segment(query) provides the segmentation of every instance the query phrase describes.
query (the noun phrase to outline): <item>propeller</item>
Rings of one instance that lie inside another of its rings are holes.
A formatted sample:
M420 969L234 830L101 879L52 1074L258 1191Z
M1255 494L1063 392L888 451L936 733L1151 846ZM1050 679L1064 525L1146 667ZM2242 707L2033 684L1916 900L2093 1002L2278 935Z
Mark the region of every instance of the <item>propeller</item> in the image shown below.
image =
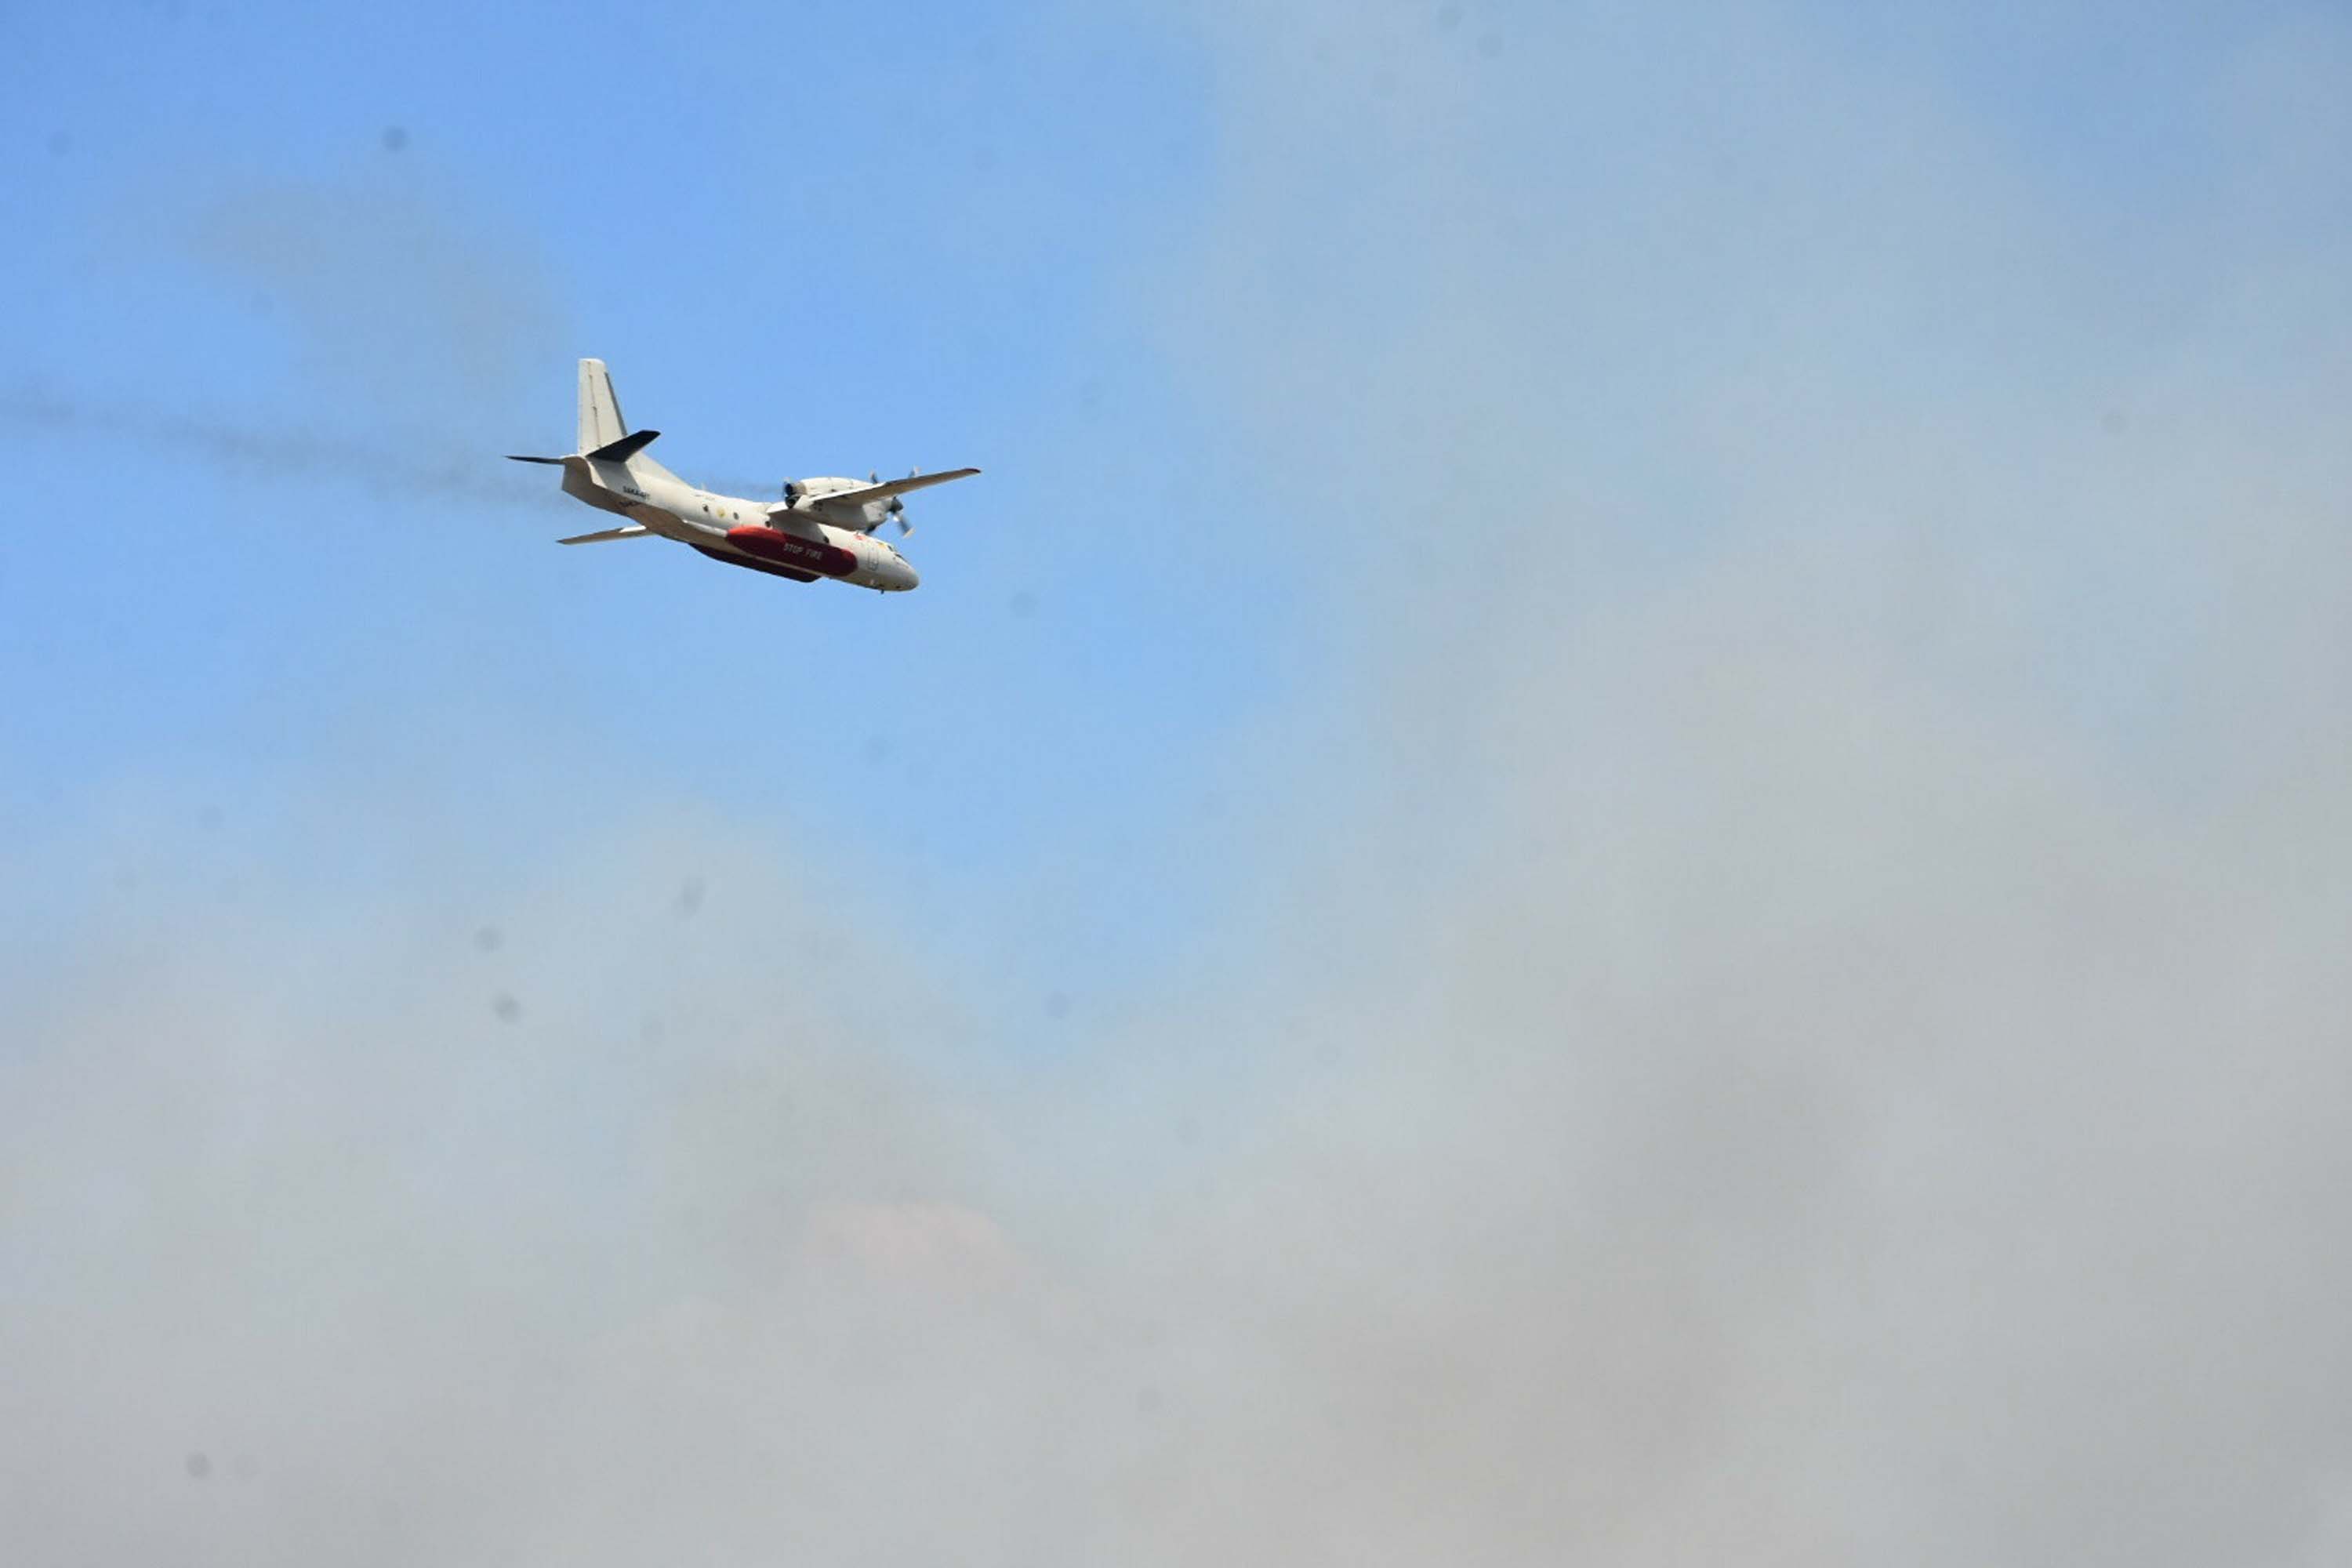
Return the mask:
M915 530L915 524L906 519L906 496L891 496L889 504L881 509L889 513L889 520L898 525L898 538L905 538ZM911 480L922 479L922 471L918 468L908 468L905 477Z
M896 523L902 538L911 534L911 524L907 519L903 497L892 496L884 510L886 520ZM878 483L878 476L875 471L869 470L869 483ZM909 470L908 479L919 477L920 471L919 468Z

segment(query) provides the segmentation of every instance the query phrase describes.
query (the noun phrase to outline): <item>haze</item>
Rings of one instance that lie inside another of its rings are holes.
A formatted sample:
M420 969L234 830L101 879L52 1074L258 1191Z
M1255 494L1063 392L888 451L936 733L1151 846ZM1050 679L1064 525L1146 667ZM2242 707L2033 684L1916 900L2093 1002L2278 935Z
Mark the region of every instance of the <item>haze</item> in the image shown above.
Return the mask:
M2338 1563L2352 1554L2352 27L2340 7L1350 5L1282 5L410 13L87 8L19 19L24 89L2 106L21 214L0 375L15 491L0 584L0 1556L22 1564L722 1563ZM985 477L910 502L919 594L817 593L639 545L554 549L572 517L498 457L562 442L585 353L682 475L715 485L973 462Z

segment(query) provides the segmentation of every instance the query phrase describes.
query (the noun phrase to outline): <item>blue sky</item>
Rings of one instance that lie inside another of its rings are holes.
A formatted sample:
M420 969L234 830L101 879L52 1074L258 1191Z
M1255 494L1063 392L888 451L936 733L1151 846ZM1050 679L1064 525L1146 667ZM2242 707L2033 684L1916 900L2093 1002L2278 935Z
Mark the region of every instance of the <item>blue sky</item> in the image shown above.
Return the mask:
M888 918L1046 883L1072 908L1046 940L1126 963L1197 918L1154 824L1193 816L1213 789L1199 761L1280 693L1311 655L1289 584L1207 564L1187 544L1196 506L1222 476L1214 414L1160 363L1160 322L1135 320L1134 267L1197 221L1209 145L1199 49L1152 22L846 8L766 16L501 13L325 20L303 9L58 14L36 30L37 89L11 105L34 240L9 262L20 293L44 302L12 336L11 391L78 417L25 426L28 510L78 515L97 475L131 518L103 572L82 572L70 532L27 540L7 579L9 703L24 721L6 785L19 807L74 817L111 783L165 776L237 831L269 836L287 790L349 787L384 770L496 826L473 851L515 855L551 832L690 795L867 885L927 889ZM987 479L916 510L918 557L933 585L915 620L852 595L797 595L691 560L553 551L573 521L497 459L567 444L574 356L607 358L632 420L667 429L661 456L684 473L775 485L784 474L980 463ZM301 462L242 461L155 429L175 418L305 449ZM418 469L466 474L470 492L413 488ZM1134 907L1138 872L1166 890L1166 910Z
M2211 258L2174 244L2179 220L2243 225L2206 63L2298 22L2032 9L1647 24L1631 14L1380 13L1357 35L1368 82L1328 64L1290 89L1328 122L1257 128L1224 110L1285 38L1269 20L1261 60L1217 54L1250 29L1162 13L838 9L355 16L180 7L55 13L28 32L28 88L5 109L30 225L7 264L27 310L10 334L21 504L34 515L86 516L97 479L129 514L100 572L73 531L26 532L5 582L7 700L26 722L5 785L20 808L73 816L112 783L173 778L173 792L258 803L386 771L498 826L478 855L619 809L614 795L688 795L749 824L766 816L843 879L924 890L886 918L1020 889L1061 912L1041 945L1137 964L1219 908L1206 882L1248 875L1180 847L1276 754L1255 738L1328 712L1360 632L1358 516L1408 468L1440 518L1485 509L1481 478L1525 466L1509 494L1573 473L1629 525L1590 531L1580 549L1686 562L1746 482L1689 463L1669 412L1697 364L1786 352L1846 283L1801 267L1764 317L1714 308L1739 257L1838 218L1818 166L1739 163L1759 115L1825 152L1853 133L1869 185L2020 170L2061 226L1982 261L2053 279L2036 302L2072 342L2016 342L2042 395L2078 396L2082 363L2126 364L2212 292ZM575 355L610 360L632 419L663 427L671 467L719 479L973 461L989 474L919 509L919 605L796 595L668 552L551 552L572 521L494 458L563 443ZM1591 253L1583 214L1645 251L1697 238L1677 171L1717 162L1797 216L1718 214L1727 262L1675 258L1649 291L1612 264L1587 272L1620 306L1526 328L1568 377L1546 449L1501 443L1516 422L1475 386L1380 427L1348 406L1363 389L1304 380L1289 406L1330 411L1295 443L1256 415L1255 386L1313 359L1226 336L1248 319L1178 277L1259 225L1257 184L1328 237L1241 257L1243 298L1364 349L1445 329L1451 257L1490 250L1515 289ZM2012 307L1997 271L1833 325L1896 397L1961 398L2003 352L1943 326ZM1400 74L1425 48L1486 72L1462 113L1435 75L1418 86L1446 145L1396 111ZM1444 169L1464 169L1421 220L1360 205L1387 167ZM1777 104L1796 73L1823 60L1871 85L1841 109ZM1906 262L1894 243L1831 235L1826 256ZM1916 363L1960 372L1958 391L1908 385ZM1557 110L1527 111L1548 76L1565 82ZM224 813L266 838L273 807Z
M17 19L0 405L13 488L0 614L0 1533L47 1561L909 1562L2340 1563L2352 1549L2346 1256L2352 800L2352 27L2341 6L1212 4L394 12L97 5ZM802 588L656 546L554 547L591 520L500 455L565 447L579 356L601 356L667 465L712 484L975 463L985 476L915 500L916 595Z

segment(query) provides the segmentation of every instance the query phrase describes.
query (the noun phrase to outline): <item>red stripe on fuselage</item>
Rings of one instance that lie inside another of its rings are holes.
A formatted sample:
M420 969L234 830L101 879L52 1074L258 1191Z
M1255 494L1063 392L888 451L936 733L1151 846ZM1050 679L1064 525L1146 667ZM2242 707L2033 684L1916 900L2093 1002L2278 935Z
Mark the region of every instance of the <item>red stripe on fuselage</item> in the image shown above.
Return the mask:
M730 546L751 556L807 571L838 578L858 570L858 558L848 551L824 542L753 524L743 524L729 528L726 537Z
M731 551L688 541L689 547L709 558L730 566L787 578L803 583L812 583L821 580L816 574L753 558Z

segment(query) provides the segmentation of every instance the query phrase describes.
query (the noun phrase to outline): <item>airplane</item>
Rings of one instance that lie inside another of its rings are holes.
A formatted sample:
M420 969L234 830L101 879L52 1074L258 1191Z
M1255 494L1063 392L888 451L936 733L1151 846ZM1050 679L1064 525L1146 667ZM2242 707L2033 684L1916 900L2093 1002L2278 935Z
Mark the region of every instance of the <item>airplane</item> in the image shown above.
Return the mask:
M562 490L592 507L632 520L623 526L561 539L567 545L660 537L677 541L716 561L808 584L824 577L886 593L913 590L920 577L894 546L876 535L883 523L896 521L902 537L911 531L901 496L916 490L978 474L971 467L891 480L821 478L784 481L781 503L726 496L692 487L644 453L659 431L628 431L604 361L583 357L579 363L576 453L563 457L511 456L509 460L562 467Z

